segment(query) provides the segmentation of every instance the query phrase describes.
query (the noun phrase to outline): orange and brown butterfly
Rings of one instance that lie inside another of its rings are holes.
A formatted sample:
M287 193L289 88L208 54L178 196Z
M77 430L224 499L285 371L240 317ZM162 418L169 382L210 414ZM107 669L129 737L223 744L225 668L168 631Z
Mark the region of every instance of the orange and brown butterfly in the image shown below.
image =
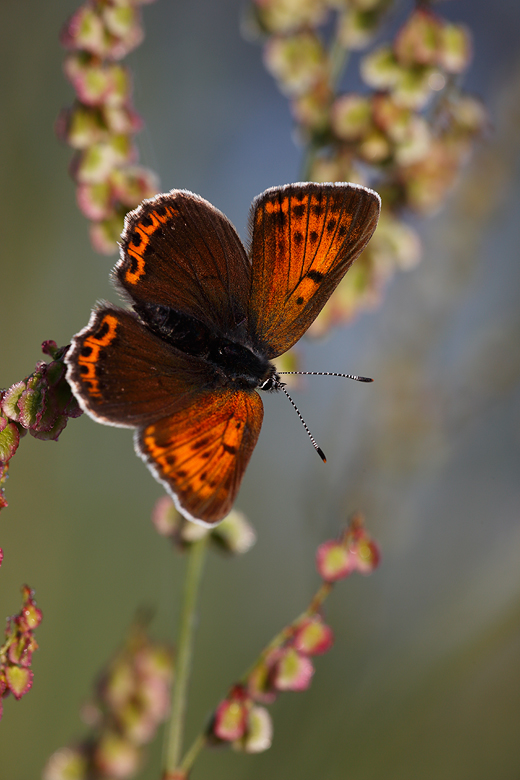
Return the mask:
M135 428L135 448L158 480L167 488L183 516L208 526L219 522L231 509L262 425L263 405L258 390L273 391L283 386L271 360L290 349L305 333L374 232L381 207L378 194L359 185L302 183L270 188L253 201L250 218L250 245L247 252L231 222L206 200L185 190L174 190L147 200L127 215L122 236L120 258L113 272L114 283L131 305L132 311L105 304L94 309L88 325L73 338L67 357L67 378L82 408L97 421L111 425Z

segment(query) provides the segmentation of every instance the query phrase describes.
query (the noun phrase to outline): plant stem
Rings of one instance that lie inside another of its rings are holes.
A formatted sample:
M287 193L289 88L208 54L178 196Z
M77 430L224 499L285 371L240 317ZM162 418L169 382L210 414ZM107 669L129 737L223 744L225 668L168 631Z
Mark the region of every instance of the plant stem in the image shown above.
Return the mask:
M282 629L269 643L262 651L256 660L242 676L240 680L244 685L248 678L260 663L275 649L281 645L290 638L294 631L301 621L316 614L333 588L334 583L328 582L322 582L307 608L290 624Z
M182 760L181 769L187 776L196 758L206 743L206 735L202 733L197 736Z
M206 551L208 535L193 543L188 554L188 561L183 592L183 598L178 640L176 665L168 739L166 752L165 771L166 777L174 773L179 767L183 742L188 685L191 666L192 652L195 618L195 607Z
M318 149L319 148L314 142L310 141L305 152L305 154L302 166L302 172L301 181L310 181L310 179L314 161L315 161Z
M331 88L334 93L337 91L348 62L349 55L349 51L341 41L338 31L336 34L331 45L329 52L329 79Z

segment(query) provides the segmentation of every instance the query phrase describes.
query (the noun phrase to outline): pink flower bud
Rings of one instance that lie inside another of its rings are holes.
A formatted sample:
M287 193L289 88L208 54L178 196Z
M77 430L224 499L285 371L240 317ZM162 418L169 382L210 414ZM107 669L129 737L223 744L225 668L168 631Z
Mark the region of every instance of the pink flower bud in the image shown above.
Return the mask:
M343 95L337 98L332 107L332 126L335 133L340 139L349 141L361 139L369 128L372 122L372 106L370 101L367 97L353 93Z
M141 166L133 165L135 166L127 166L123 169L117 169L113 171L110 177L110 181L115 197L125 206L134 208L137 205L145 198L153 196L158 190L159 184L157 176L150 170Z
M243 554L249 551L256 541L256 532L243 513L233 509L224 519L224 520L211 531L212 539L227 552L234 554Z
M84 5L77 10L67 22L61 34L61 42L64 47L70 49L83 50L98 56L104 56L107 46L107 34L96 8L91 6Z
M463 25L451 24L446 23L443 27L441 37L439 51L439 64L449 73L458 74L464 71L469 65L472 56L471 37L469 32Z
M108 731L103 733L96 748L94 755L94 763L97 770L115 780L124 780L135 773L139 766L141 757L138 748L127 739L113 732Z
M332 582L343 578L347 576L352 572L353 568L348 551L341 542L335 540L331 540L320 545L317 551L316 562L318 572L323 579L328 582Z
M40 625L42 618L42 614L41 610L37 608L34 599L34 591L26 585L22 589L22 594L24 602L21 613L21 616L23 620L23 631L32 631Z
M378 565L380 561L380 552L376 543L366 534L354 545L349 550L354 567L359 572L363 574L370 574Z
M74 149L85 149L92 145L108 138L108 132L99 109L76 103L72 108L63 110L59 116L56 125L56 132L59 138Z
M271 674L272 668L278 657L277 650L262 662L255 667L249 676L247 682L248 692L254 700L266 704L270 704L275 701L277 695L272 685Z
M441 19L428 10L419 8L413 12L397 34L394 45L395 56L401 64L406 66L425 65L437 65L443 23Z
M318 83L323 76L326 65L326 58L323 46L318 37L310 31L303 31L287 37L274 37L269 40L264 52L264 59L266 67L279 82L280 89L286 94L293 96L301 95Z
M343 46L354 51L366 48L377 31L380 20L380 14L372 12L372 8L367 6L373 6L380 2L381 5L381 0L377 0L371 3L367 0L365 3L357 2L358 8L345 8L341 15L339 25L338 36Z
M9 422L5 417L0 417L0 462L6 464L15 453L19 444L20 435L18 427L16 426L14 422Z
M7 689L12 693L14 697L18 700L26 693L30 690L33 680L33 672L27 668L14 665L9 665L5 670L5 677L7 685Z
M307 656L301 654L294 647L288 647L281 651L278 659L273 668L271 676L272 683L277 690L284 691L299 691L306 690L310 685L314 670L313 664Z
M255 9L261 27L271 33L287 33L302 27L315 27L324 21L327 13L327 3L323 0L301 0L297 2L284 0L254 0Z
M237 686L231 693L229 697L223 700L216 709L212 725L212 733L218 738L225 741L233 741L241 739L245 734L247 725L248 709L247 704L248 698L243 689Z
M172 536L177 531L181 521L181 517L175 506L173 501L168 495L164 495L156 501L152 513L152 522L157 532L163 536Z
M272 739L273 727L271 718L267 710L264 707L254 706L249 709L247 717L246 732L242 739L233 742L233 749L250 753L257 753L262 752L270 748L272 743Z
M90 229L90 236L92 244L97 251L103 254L109 255L117 252L118 247L117 243L123 227L124 219L122 215L117 214L114 216L91 224Z
M364 57L361 61L360 67L361 75L366 84L376 89L381 89L385 90L392 89L397 82L401 78L402 69L396 59L393 51L390 46L383 45Z
M93 184L79 184L76 192L77 202L80 209L90 220L100 221L114 215L114 208L112 194L112 189L108 181L103 181Z
M296 630L293 639L293 645L298 652L307 655L314 655L326 653L332 647L334 640L332 629L328 625L324 624L320 616L316 615L303 621Z
M73 86L79 100L84 104L91 106L101 105L105 102L112 87L112 77L110 67L98 64L98 60L82 50L69 55L66 59L64 65L65 74Z
M87 757L81 749L65 747L60 749L51 755L43 771L42 780L82 780L87 776L88 770L88 764Z

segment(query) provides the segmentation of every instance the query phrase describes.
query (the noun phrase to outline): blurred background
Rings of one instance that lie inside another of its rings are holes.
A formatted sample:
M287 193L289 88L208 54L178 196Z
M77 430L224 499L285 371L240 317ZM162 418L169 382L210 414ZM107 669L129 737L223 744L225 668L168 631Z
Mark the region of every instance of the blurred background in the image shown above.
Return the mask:
M493 122L443 212L418 224L425 246L423 263L390 282L380 306L322 340L301 345L302 369L359 373L376 378L372 387L331 378L309 378L293 395L329 462L323 467L284 396L264 396L265 422L237 503L256 527L259 542L246 556L230 560L211 554L202 586L187 737L190 741L220 698L275 633L303 609L319 583L313 564L316 546L336 534L351 512L361 510L382 551L382 566L369 578L355 576L337 586L325 609L337 639L332 652L320 659L309 691L282 695L271 709L275 729L272 749L258 756L237 755L227 750L204 752L193 773L194 780L296 778L507 780L519 777L520 677L520 218L520 6L516 0L455 0L439 5L439 13L472 29L476 55L465 86L484 99ZM138 606L154 609L153 635L171 642L175 633L184 562L154 530L149 515L162 490L132 451L131 431L101 427L85 416L71 421L57 444L25 437L13 461L6 490L9 507L1 513L0 616L17 612L23 582L34 588L45 619L37 632L33 690L19 702L7 699L0 729L0 777L10 780L37 779L49 754L85 732L78 713L96 675L122 641ZM114 260L94 254L67 170L71 152L56 140L53 126L59 110L73 98L63 74L58 32L77 4L71 0L3 2L1 40L0 196L3 219L1 250L1 386L6 387L33 371L44 338L64 345L86 322L96 299L118 300L107 279ZM262 66L260 46L245 41L240 32L241 3L236 0L157 2L144 8L146 40L127 61L134 71L134 103L146 123L139 140L142 162L159 172L162 188L183 187L199 193L227 214L245 239L250 201L266 187L300 179L301 151L293 142L289 107ZM160 743L150 748L150 762L139 778L159 777Z

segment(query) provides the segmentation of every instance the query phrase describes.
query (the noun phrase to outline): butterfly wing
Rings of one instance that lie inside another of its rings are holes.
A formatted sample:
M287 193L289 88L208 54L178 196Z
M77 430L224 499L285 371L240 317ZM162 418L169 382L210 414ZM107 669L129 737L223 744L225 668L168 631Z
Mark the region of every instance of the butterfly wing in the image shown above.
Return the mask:
M299 340L317 316L353 262L369 241L377 224L380 208L380 198L375 192L359 185L347 184L324 184L302 183L269 189L253 201L250 226L252 233L251 253L252 261L252 281L249 305L249 331L254 341L264 352L269 359L284 353Z
M162 305L196 318L211 327L217 327L222 333L230 333L246 319L250 284L250 262L233 225L221 212L201 197L184 190L173 190L168 193L146 200L136 209L127 215L121 242L121 256L114 270L114 279L118 287L136 303Z
M247 465L259 435L263 417L263 405L258 393L223 388L217 392L202 394L188 408L169 417L152 423L137 431L135 441L136 449L159 481L163 483L174 499L178 509L189 519L212 525L224 518L231 509Z
M94 311L87 327L74 337L67 355L68 379L83 409L98 421L123 427L137 427L135 442L137 451L174 498L180 511L189 518L208 524L216 523L230 511L246 467L259 434L263 417L263 404L256 391L245 391L221 386L219 378L208 364L198 358L187 355L166 344L141 324L134 314L111 306L103 306Z
M164 342L141 324L135 314L107 304L94 310L87 326L74 337L66 357L68 368L67 379L84 411L100 422L123 427L136 427L189 407L204 387L211 388L215 383L215 376L210 367L199 359L185 354Z

